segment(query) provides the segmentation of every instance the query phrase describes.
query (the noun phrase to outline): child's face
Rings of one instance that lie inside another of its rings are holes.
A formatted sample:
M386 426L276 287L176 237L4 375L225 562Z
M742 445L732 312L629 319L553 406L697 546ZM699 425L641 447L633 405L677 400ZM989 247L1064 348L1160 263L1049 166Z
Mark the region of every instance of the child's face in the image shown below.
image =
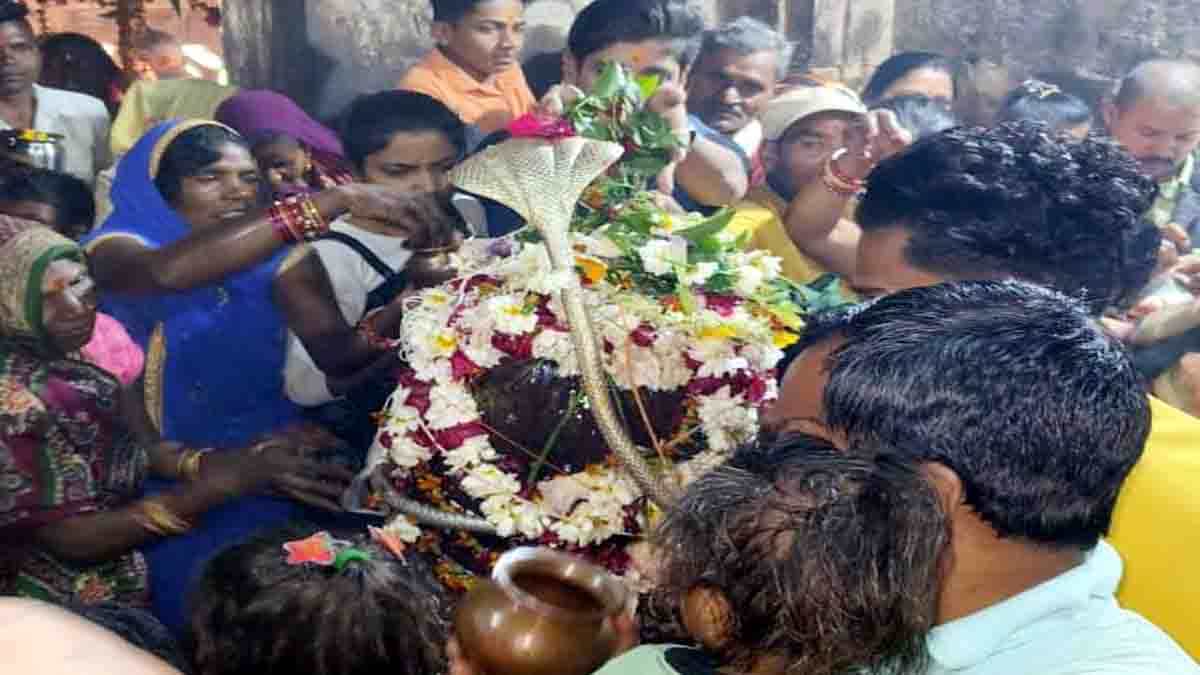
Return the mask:
M617 63L632 71L639 76L648 75L657 76L662 84L674 84L685 87L686 72L681 66L669 41L652 39L638 42L627 42L617 43L586 57L582 63L576 63L568 52L564 62L564 82L588 91L608 63Z
M273 192L282 193L292 189L302 189L306 187L306 176L311 167L311 161L305 149L293 139L280 137L274 140L256 145L252 152L261 172L269 180Z
M438 22L434 24L434 35L442 49L455 63L478 79L484 79L517 65L524 38L524 4L518 0L490 0L480 3L469 13L456 23Z

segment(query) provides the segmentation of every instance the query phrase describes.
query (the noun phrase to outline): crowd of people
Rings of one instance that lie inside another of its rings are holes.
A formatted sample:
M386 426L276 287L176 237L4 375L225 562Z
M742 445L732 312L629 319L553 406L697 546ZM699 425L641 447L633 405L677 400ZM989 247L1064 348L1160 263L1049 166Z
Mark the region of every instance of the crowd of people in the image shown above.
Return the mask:
M85 36L36 36L21 1L0 0L0 128L58 133L65 161L57 172L0 148L0 462L0 661L43 672L268 673L484 675L448 626L456 595L441 584L436 555L399 548L343 501L375 435L375 417L397 385L397 340L409 295L455 276L437 262L467 237L504 238L526 225L516 212L488 198L455 191L449 174L463 160L509 138L509 124L592 88L612 62L658 83L647 103L682 148L646 191L674 212L731 213L726 230L750 249L767 251L796 285L841 285L844 305L812 316L778 369L779 389L756 437L665 505L654 534L653 606L667 608L675 634L639 632L636 619L615 618L621 649L598 673L964 673L1200 673L1200 628L1191 615L1200 587L1187 571L1200 562L1200 503L1190 479L1200 476L1200 259L1200 172L1200 64L1164 57L1136 64L1099 103L1064 80L1024 79L1000 65L926 52L899 53L880 65L860 91L797 69L786 37L750 16L711 27L686 0L596 0L577 13L546 96L535 96L528 82L545 80L545 59L524 71L522 0L432 0L434 49L390 90L362 93L336 121L320 122L283 94L188 79L171 35L154 32L144 49L156 77L124 87L107 68L103 88L50 63L60 50L88 51ZM331 532L325 564L299 554L316 532Z

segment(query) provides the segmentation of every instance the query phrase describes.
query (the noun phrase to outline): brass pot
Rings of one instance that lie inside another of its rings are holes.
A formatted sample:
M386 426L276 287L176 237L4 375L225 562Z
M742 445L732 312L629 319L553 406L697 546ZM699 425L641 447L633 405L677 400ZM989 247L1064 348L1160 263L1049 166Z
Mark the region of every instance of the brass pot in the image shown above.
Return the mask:
M625 608L629 596L622 582L602 568L576 557L546 548L525 547L512 550L501 557L494 568L491 580L480 580L455 609L454 623L456 636L465 654L489 675L586 675L596 670L613 656L617 639L611 619Z

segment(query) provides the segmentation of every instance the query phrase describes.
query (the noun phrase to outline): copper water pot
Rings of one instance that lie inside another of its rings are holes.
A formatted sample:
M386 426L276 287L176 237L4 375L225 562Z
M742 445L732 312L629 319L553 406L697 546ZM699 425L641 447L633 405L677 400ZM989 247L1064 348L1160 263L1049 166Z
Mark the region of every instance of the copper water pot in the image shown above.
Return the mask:
M617 639L611 619L623 610L628 600L627 592L622 582L602 568L579 558L550 549L526 547L513 550L502 556L495 566L491 580L481 580L456 608L454 622L456 636L465 654L489 675L586 675L593 672L613 656Z

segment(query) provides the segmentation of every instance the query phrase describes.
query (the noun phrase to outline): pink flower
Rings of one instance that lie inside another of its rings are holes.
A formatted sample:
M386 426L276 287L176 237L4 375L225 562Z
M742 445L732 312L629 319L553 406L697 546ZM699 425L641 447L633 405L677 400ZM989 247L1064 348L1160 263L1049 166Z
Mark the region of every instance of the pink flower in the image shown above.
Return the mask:
M437 441L441 447L453 449L462 446L464 442L470 438L477 436L487 435L487 429L481 423L473 422L446 429L438 432L436 437Z
M512 120L506 128L514 138L540 138L554 140L576 136L575 130L570 120L563 118L551 117L530 113Z
M732 315L734 310L741 302L740 298L726 295L706 295L704 299L707 308L712 310L722 317L727 317Z
M532 357L533 334L517 335L512 335L497 333L492 338L492 343L493 347L517 359L527 359Z
M654 328L646 324L641 324L630 334L630 338L637 346L645 348L652 347L656 338L656 334Z
M460 380L468 378L483 372L481 368L475 363L465 354L461 350L457 350L451 357L452 377L456 380Z

